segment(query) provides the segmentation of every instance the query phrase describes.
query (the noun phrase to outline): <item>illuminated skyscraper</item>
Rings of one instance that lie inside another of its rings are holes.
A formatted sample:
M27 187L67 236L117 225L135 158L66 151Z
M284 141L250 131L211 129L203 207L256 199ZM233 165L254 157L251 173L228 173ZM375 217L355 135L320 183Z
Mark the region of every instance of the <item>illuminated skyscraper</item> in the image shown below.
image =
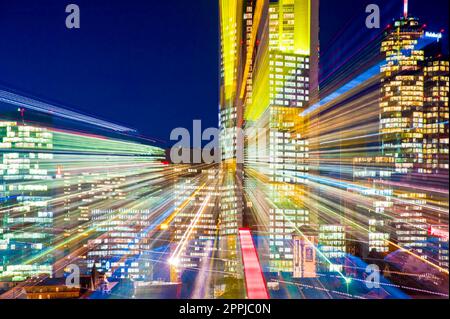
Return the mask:
M221 59L219 120L221 159L218 190L220 191L219 215L220 227L220 237L219 241L220 253L220 258L226 261L225 270L234 276L238 273L237 268L238 263L237 246L238 229L242 227L243 201L242 185L243 181L243 168L244 136L242 132L243 124L243 111L246 98L242 95L242 90L252 90L252 83L242 74L251 72L251 57L247 53L252 44L252 35L254 8L254 0L219 0L220 18ZM247 99L251 101L251 95Z
M395 172L399 174L405 174L412 173L415 168L423 163L423 141L424 115L423 111L424 91L424 77L423 72L424 51L419 48L419 40L424 35L424 31L417 18L409 17L406 8L404 16L394 22L393 26L387 31L386 36L381 45L381 52L385 54L385 64L381 67L382 77L381 83L380 118L381 148L384 156L392 158ZM396 239L401 246L418 249L420 253L426 242L426 225L423 216L422 207L425 203L425 194L414 192L397 190L393 193L400 198L392 206L392 213L394 221Z
M8 277L14 280L20 280L38 274L52 274L52 268L53 254L47 250L53 242L53 213L49 202L51 198L51 189L48 182L52 180L53 171L51 165L53 142L53 134L45 128L20 124L16 122L10 122L0 121L0 175L1 179L0 190L1 205L0 210L0 276Z
M389 211L395 228L394 238L400 246L413 250L424 258L430 258L426 252L429 224L439 223L442 207L446 200L437 193L411 187L412 183L432 186L433 182L427 174L434 173L437 179L441 173L448 178L448 61L428 56L426 48L434 41L438 41L443 35L424 31L425 25L420 25L418 19L408 16L407 0L405 4L404 16L397 20L388 28L380 50L385 56L385 62L381 68L382 76L381 84L380 117L381 148L383 156L392 160L393 175L384 176L394 183Z
M234 184L228 176L223 187L229 193L231 184L238 186L233 197L240 197L240 184L246 189L246 206L251 212L253 205L261 205L268 214L269 218L262 214L256 218L267 225L270 235L271 258L275 270L293 271L292 236L295 228L309 222L308 210L303 207L307 171L308 141L304 139L305 123L299 115L317 96L318 86L318 13L319 1L307 0L279 0L275 1L233 0L220 0L221 24L221 51L222 55L220 116L222 159L226 169L235 169L236 175ZM271 198L266 204L252 202L251 197L256 201L259 196L255 187L261 180L262 176L267 177L270 184L263 185L268 188ZM222 221L234 223L236 226L224 228L229 232L236 233L240 223L238 203L236 215L234 207L230 212L222 211ZM245 157L245 172L255 171L251 176L242 176L243 168L240 161ZM238 159L237 164L230 163L229 159ZM229 241L227 246L233 246ZM244 129L245 134L239 129Z
M293 272L293 236L297 233L300 226L311 223L309 211L304 205L307 183L309 149L308 140L304 139L305 121L299 114L310 105L311 100L318 88L317 82L318 60L318 1L300 0L278 0L265 3L260 7L256 7L255 17L259 19L258 23L253 22L254 44L252 78L252 103L245 105L244 119L246 130L257 132L247 139L246 166L267 177L270 197L268 226L271 270ZM253 192L251 181L247 181L247 191Z
M381 110L380 131L382 135L382 149L385 155L395 158L395 170L400 173L412 172L414 164L423 163L423 150L422 146L423 130L424 75L421 71L424 58L424 51L418 48L418 42L424 33L423 29L416 18L405 16L394 22L394 26L389 30L381 46L381 50L385 55L385 64L381 67L382 77L381 97L380 106Z
M424 109L425 124L424 131L424 159L423 174L433 174L433 179L444 184L448 181L449 175L449 62L448 57L444 58L439 51L430 57L426 57L426 62L424 70L425 81L424 96L425 94ZM440 193L433 193L430 202L439 207L439 210L432 212L429 219L428 232L431 244L430 248L438 265L444 268L448 269L449 265L449 259L448 236L436 236L434 229L448 234L448 196Z
M426 59L424 71L424 114L425 118L424 133L424 173L444 174L448 175L449 163L449 123L449 106L448 102L449 98L449 61L439 57L431 57Z
M88 250L85 256L87 271L91 270L95 264L96 269L105 272L108 277L119 279L127 278L135 280L147 280L152 277L152 264L147 257L152 248L153 241L151 237L152 232L156 227L152 218L155 207L161 204L160 192L163 185L146 184L146 179L151 180L157 177L164 170L164 166L157 161L161 149L155 149L155 155L146 157L147 165L140 173L147 177L139 182L145 186L135 189L133 181L139 181L138 175L127 175L123 173L111 172L103 172L93 183L95 191L90 192L92 201L88 201L90 235L95 235L94 239L89 239L87 243ZM140 158L129 158L128 162L140 162ZM147 146L142 146L142 153L148 151ZM120 166L115 170L120 171Z
M243 5L243 0L219 0L220 10L221 50L220 91L220 102L219 119L221 156L222 160L227 160L236 158L237 152L238 117L243 107L236 101L238 97L238 88L237 86L240 56L241 52L242 27Z

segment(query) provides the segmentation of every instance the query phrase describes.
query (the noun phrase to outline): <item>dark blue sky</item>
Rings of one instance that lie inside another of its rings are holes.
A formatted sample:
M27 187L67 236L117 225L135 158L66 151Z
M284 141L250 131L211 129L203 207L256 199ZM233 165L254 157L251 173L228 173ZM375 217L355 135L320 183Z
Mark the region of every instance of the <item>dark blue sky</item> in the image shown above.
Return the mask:
M33 96L43 98L101 118L136 128L144 135L168 141L171 130L176 127L191 128L193 119L202 119L204 127L217 126L218 90L218 0L123 0L0 0L0 85ZM332 57L346 43L345 53L338 55L339 59L344 59L359 45L364 44L365 35L371 33L361 25L365 18L365 6L369 3L380 4L383 23L401 14L402 0L341 0L321 0L321 52L326 57ZM448 0L410 0L410 10L431 28L448 30ZM70 3L77 3L81 9L81 30L69 30L65 28L65 6ZM355 33L363 39L355 45L347 43L349 39L355 39Z

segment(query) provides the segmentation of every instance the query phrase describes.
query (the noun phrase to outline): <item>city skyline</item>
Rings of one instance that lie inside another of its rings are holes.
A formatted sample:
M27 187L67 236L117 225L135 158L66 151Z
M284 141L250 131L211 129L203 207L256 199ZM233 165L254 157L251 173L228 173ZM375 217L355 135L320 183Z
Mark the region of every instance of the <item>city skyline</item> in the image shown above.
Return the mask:
M218 127L217 112L219 103L218 72L220 51L219 38L219 7L215 1L203 0L188 4L184 1L156 2L139 1L136 5L128 7L112 0L106 8L99 2L83 0L77 3L84 9L83 23L86 27L70 32L64 27L65 6L57 0L45 0L40 4L30 0L18 2L1 4L3 18L0 22L0 34L5 40L5 49L0 54L0 65L3 74L0 84L3 88L25 96L36 98L125 126L135 128L142 134L157 141L161 147L168 148L175 142L170 140L170 132L175 127L192 128L192 120L201 119L204 127ZM337 74L336 70L351 59L379 33L379 29L364 28L366 3L349 0L344 1L322 0L320 15L323 22L319 33L323 66L321 70L320 80L326 87L332 73ZM412 14L420 14L421 20L433 31L448 30L448 0L434 0L419 10L420 0L410 0L410 10ZM402 1L378 0L382 29L402 12ZM179 74L184 78L178 82L171 83L171 75L186 67L185 71ZM163 15L158 12L164 12L174 26L165 28ZM132 112L121 114L122 105L127 105ZM158 121L153 114L154 109L159 112ZM163 124L168 122L173 123L169 128ZM176 92L181 94L172 94L171 84ZM49 57L53 60L50 65L46 62ZM53 41L47 41L47 36L51 37Z
M189 118L202 108L190 109L191 104L204 104L203 98L183 94L198 83L183 72L176 57L196 47L195 40L171 57L156 49L147 58L175 59L170 68L154 75L158 85L148 91L162 100L173 95L173 106L136 112L131 97L122 110L123 119L137 118L134 126L104 119L106 104L91 112L36 97L4 86L0 90L0 299L409 299L448 299L448 284L449 62L447 30L422 20L419 1L400 0L383 5L358 3L359 15L345 21L345 28L323 32L331 6L328 0L217 0L218 20L215 36L218 41L217 64L205 64L216 68L216 81L205 88L205 101L218 97L207 109L215 111L216 126L206 112L202 119ZM150 138L144 121L148 120L168 132L166 137L177 144L164 143L159 135ZM114 74L128 95L125 73ZM135 43L128 43L129 50L148 51ZM130 82L148 84L142 73ZM435 20L448 25L447 15ZM121 67L131 67L137 62L132 59ZM199 68L194 61L186 70ZM154 43L177 42L174 38ZM82 17L87 8L80 2ZM352 33L358 23L360 32ZM169 121L168 114L178 113Z

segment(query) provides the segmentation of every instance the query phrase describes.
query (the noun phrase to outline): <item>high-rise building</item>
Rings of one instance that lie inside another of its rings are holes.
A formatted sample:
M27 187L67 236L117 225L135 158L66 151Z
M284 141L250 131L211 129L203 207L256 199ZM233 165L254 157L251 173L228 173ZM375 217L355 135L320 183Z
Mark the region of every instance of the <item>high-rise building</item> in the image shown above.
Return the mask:
M249 75L252 71L252 57L249 53L253 44L253 20L255 12L255 0L219 0L220 16L221 63L220 82L220 108L219 118L221 159L218 190L220 193L219 214L218 218L220 223L219 236L219 257L225 261L224 270L235 277L239 273L238 268L239 261L238 254L238 229L242 227L243 217L243 158L244 151L243 112L246 101L251 103L251 95L244 96L243 91L247 90L251 93L252 83Z
M414 164L423 163L423 150L422 145L424 121L423 111L424 91L424 75L421 71L424 59L424 51L418 48L418 41L425 33L417 18L405 16L395 21L391 29L387 31L386 36L381 45L381 50L385 55L385 64L381 67L382 77L380 109L380 132L382 136L382 149L384 154L395 159L395 170L399 173L407 173L412 171Z
M18 280L24 279L39 274L52 274L53 255L50 249L53 242L53 228L54 222L53 213L50 202L52 192L51 183L54 171L51 166L53 143L53 133L46 128L21 124L17 122L0 121L0 175L1 179L0 190L1 205L0 210L0 276Z
M448 123L449 119L449 106L448 102L449 96L449 61L444 59L440 53L437 53L437 57L426 57L424 69L424 164L423 173L438 174L443 173L448 175L449 163L449 127Z
M251 104L245 105L244 111L245 129L254 133L246 140L246 168L253 170L268 178L268 185L270 201L268 212L268 226L270 255L269 262L272 271L293 271L293 236L300 226L311 223L308 208L304 206L307 184L309 148L308 141L304 137L305 121L299 114L308 107L317 89L318 53L318 1L300 0L281 0L265 2L261 7L256 7L254 15L257 23L253 22L254 42L253 52ZM253 192L253 182L246 180L246 192Z
M449 61L448 57L444 57L440 51L431 50L430 56L426 56L424 71L424 118L424 157L423 174L433 174L431 179L445 184L448 180L449 176ZM449 259L448 236L434 236L433 231L435 229L448 233L448 196L434 192L429 200L441 209L434 211L429 219L428 232L430 239L429 249L433 252L432 256L440 267L448 269L449 265Z
M220 10L221 50L220 89L219 123L220 131L220 138L221 160L235 159L237 155L238 142L239 114L242 108L238 101L239 94L238 91L238 77L241 49L243 6L243 0L219 0Z
M100 179L94 180L91 194L92 202L88 202L89 220L88 224L90 237L87 241L87 250L84 257L87 271L91 270L94 266L98 270L104 272L108 278L140 280L151 280L153 263L148 259L148 254L152 249L153 240L150 236L154 227L152 217L155 208L159 205L161 200L158 193L159 186L148 185L140 190L143 195L139 196L139 190L134 190L133 195L128 187L127 181L136 177L119 173L103 173ZM155 169L146 171L148 178L154 178L164 168L155 164ZM149 164L153 158L148 158Z
M387 30L381 45L381 51L386 60L381 68L380 128L382 156L391 159L393 173L381 178L390 182L392 191L388 212L392 218L394 227L393 238L402 247L413 250L425 259L433 258L427 250L428 232L429 225L443 223L441 211L444 207L445 199L437 192L411 188L414 183L431 186L440 178L448 179L448 62L439 55L428 54L430 41L439 41L439 37L433 37L424 29L425 25L419 24L419 19L409 16L406 1L404 15L393 23Z
M305 119L298 115L318 96L318 0L267 0L263 1L245 0L220 0L221 32L221 101L220 105L221 151L224 167L235 174L234 183L230 180L230 174L226 174L225 190L229 193L233 184L237 186L230 198L243 196L242 209L239 204L231 210L224 209L227 205L223 205L221 222L231 223L223 226L227 232L227 246L230 246L230 236L236 236L240 221L247 218L239 218L245 206L250 214L258 214L250 219L259 221L266 225L270 239L270 260L275 271L293 271L292 235L297 227L310 222L308 209L303 206L308 170L307 163L309 150L308 141L304 139ZM256 202L261 196L257 188L267 188L270 199L266 203ZM252 207L264 208L265 213L257 213ZM260 185L266 177L269 184ZM238 162L230 163L230 158Z
M398 174L405 174L412 173L415 168L423 163L423 138L424 116L423 112L424 92L424 78L423 71L424 51L419 48L419 40L424 35L424 31L417 18L411 17L405 12L404 16L394 22L393 26L386 31L386 36L381 45L381 51L385 56L385 63L381 68L382 77L381 84L380 117L381 148L383 155L393 159L393 169ZM421 209L425 201L424 194L411 193L407 189L403 191L396 190L393 194L403 199L392 204L391 212L394 218L395 238L401 247L415 248L421 252L426 240L426 226Z

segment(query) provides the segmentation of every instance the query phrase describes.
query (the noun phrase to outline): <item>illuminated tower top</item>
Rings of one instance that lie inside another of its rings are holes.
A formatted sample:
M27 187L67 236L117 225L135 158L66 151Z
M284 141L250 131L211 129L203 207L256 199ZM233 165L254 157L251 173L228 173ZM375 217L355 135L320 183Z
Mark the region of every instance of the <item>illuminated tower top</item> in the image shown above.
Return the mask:
M386 36L382 44L382 52L386 52L386 57L404 55L401 51L408 50L417 50L416 46L419 38L421 38L424 33L423 26L419 24L419 19L408 14L408 0L404 0L403 12L403 16L395 20L393 27L389 27L387 31ZM397 60L392 62L396 64Z
M310 55L311 51L311 0L278 0L270 3L270 39L271 47L282 52L288 52L307 55Z
M408 0L404 0L404 4L403 15L406 20L408 16Z

